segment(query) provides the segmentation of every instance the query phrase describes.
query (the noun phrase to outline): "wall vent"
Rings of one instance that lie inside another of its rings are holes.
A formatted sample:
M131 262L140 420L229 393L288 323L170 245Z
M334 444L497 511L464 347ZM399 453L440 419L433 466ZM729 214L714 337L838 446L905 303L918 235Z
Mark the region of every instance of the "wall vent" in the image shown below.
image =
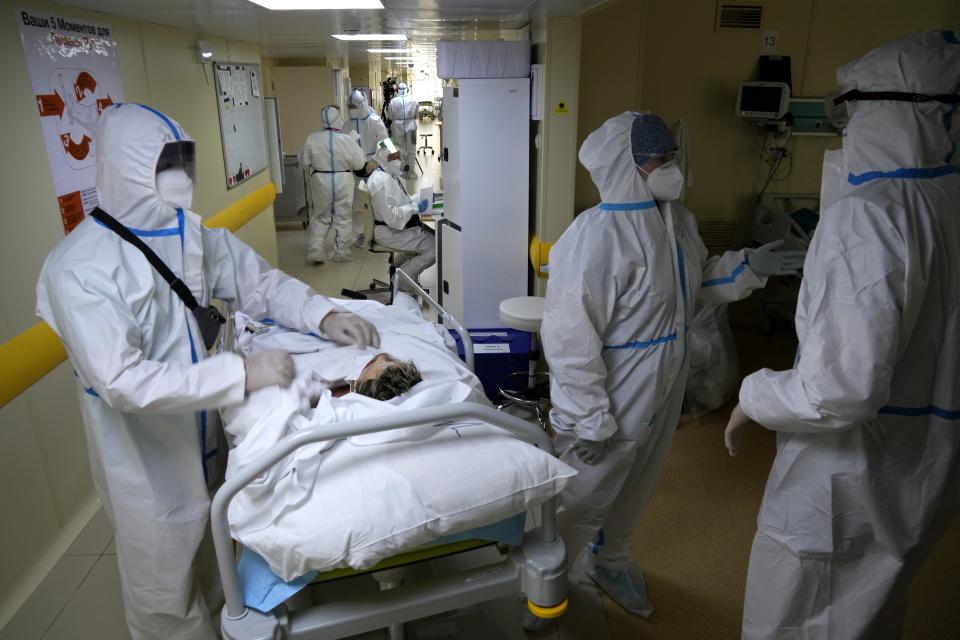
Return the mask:
M716 31L735 30L759 30L762 24L763 6L759 4L731 3L718 3L717 8Z
M720 221L699 221L698 224L699 233L708 251L709 255L717 255L732 249L738 244L736 240L736 222Z

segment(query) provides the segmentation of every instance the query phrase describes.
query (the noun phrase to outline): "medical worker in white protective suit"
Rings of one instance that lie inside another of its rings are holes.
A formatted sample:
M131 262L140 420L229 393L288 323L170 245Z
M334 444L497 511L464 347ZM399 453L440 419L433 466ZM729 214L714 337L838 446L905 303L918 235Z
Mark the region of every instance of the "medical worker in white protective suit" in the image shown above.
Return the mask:
M625 609L645 617L652 612L641 572L631 560L630 536L660 477L680 415L688 368L686 329L697 297L720 304L740 299L765 283L765 276L795 271L802 262L797 255L775 252L773 245L708 259L693 214L676 201L684 182L673 156L676 146L669 127L656 115L627 112L608 120L585 140L578 155L600 192L602 203L580 214L552 248L542 331L543 348L551 369L551 423L557 432L556 445L562 459L579 471L562 496L561 529L572 562L585 550L585 572Z
M960 168L957 164L960 41L954 31L913 34L881 47L839 69L837 77L844 93L838 104L848 117L841 154L827 153L820 222L810 248L796 315L799 349L797 366L787 371L758 370L743 381L739 404L727 429L727 444L733 454L742 429L749 419L778 432L778 451L766 487L750 558L743 623L744 639L881 639L901 637L907 587L941 531L960 509Z
M420 222L419 214L428 210L428 200L418 200L408 194L400 178L400 153L389 138L380 141L375 157L378 167L367 179L367 186L375 218L374 237L377 243L403 252L397 256L402 261L407 253L408 258L395 265L416 281L421 273L436 262L436 243L434 231Z
M373 109L367 104L365 95L360 91L355 89L351 93L349 99L349 117L347 130L352 133L356 133L358 137L358 143L364 154L365 160L370 161L374 159L378 141L385 139L389 135L383 122ZM359 204L359 189L362 177L357 175L353 206L353 230L355 239L354 244L358 247L366 247L366 242L363 226L364 222L363 211Z
M363 152L357 142L356 135L341 130L342 123L339 109L333 105L322 108L321 118L325 128L308 136L300 155L300 164L309 171L312 200L307 252L307 260L314 262L325 262L327 258L325 243L330 231L334 230L334 262L344 262L352 260L350 244L355 239L352 214L355 185L354 172L362 170L366 162Z
M246 392L274 384L289 385L294 368L287 352L268 350L245 359L231 352L208 356L194 316L139 249L93 218L87 218L55 247L45 263L37 286L37 312L62 339L78 381L78 390L95 487L114 529L127 624L134 640L216 639L209 607L218 605L218 585L197 567L212 564L212 549L201 545L208 527L209 491L217 476L217 408L242 402ZM100 207L145 243L205 306L215 297L255 317L271 317L280 324L321 334L341 344L379 344L375 327L265 263L255 252L226 230L203 227L199 216L190 211L194 176L194 143L175 121L146 106L124 103L105 110L96 128L97 190Z
M401 164L404 178L414 179L418 176L414 170L416 162L417 113L418 107L416 100L409 94L409 90L406 84L402 82L398 85L397 95L388 103L386 114L391 123L390 128L391 135L401 152Z

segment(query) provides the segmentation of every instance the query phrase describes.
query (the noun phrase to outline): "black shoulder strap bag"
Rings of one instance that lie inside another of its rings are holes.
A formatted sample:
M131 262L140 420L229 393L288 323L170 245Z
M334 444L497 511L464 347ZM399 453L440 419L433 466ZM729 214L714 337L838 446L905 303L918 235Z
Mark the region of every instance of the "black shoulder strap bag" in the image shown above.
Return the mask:
M153 267L167 282L171 288L193 314L196 319L204 345L208 351L214 346L218 337L222 326L226 321L223 315L213 306L201 307L189 289L146 244L122 224L100 208L96 208L90 215L95 219L141 251Z

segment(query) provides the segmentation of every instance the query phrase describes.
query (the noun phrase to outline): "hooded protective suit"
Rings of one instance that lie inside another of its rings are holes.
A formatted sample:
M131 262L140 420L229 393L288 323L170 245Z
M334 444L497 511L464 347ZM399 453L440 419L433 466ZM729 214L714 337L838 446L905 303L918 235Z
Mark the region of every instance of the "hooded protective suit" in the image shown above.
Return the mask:
M390 128L391 136L401 151L401 160L406 176L415 175L413 168L416 163L417 113L418 104L409 93L409 89L405 83L400 83L398 87L398 94L392 99L388 105L386 114L391 122Z
M740 391L741 409L755 421L778 432L778 449L762 503L749 566L743 626L743 638L873 639L900 638L907 586L941 530L960 508L960 177L957 162L956 106L933 102L860 101L853 104L843 143L844 187L827 189L840 197L824 211L808 254L795 321L800 342L797 367L788 371L761 370L745 378ZM960 41L952 31L911 35L879 48L837 71L840 85L865 91L903 91L930 95L960 93Z
M43 267L37 288L37 311L62 340L76 374L93 479L104 508L114 529L127 623L133 639L215 639L207 602L202 594L195 565L207 526L209 506L208 480L213 484L216 475L210 464L218 454L216 412L205 411L238 403L244 399L245 373L243 358L231 353L207 356L193 315L137 248L89 217L55 247ZM135 233L182 279L202 306L215 297L255 317L268 316L304 331L316 331L320 320L336 307L303 284L274 269L228 231L203 228L199 215L160 200L157 169L161 152L182 141L192 154L193 143L176 122L146 106L124 103L103 111L97 130L97 192L101 208Z
M747 266L744 252L732 252L708 260L693 214L677 202L656 202L638 171L631 151L631 128L635 118L648 116L627 112L608 120L585 140L578 155L599 190L603 203L579 214L552 249L542 331L543 348L551 369L551 422L558 433L556 445L562 460L579 471L563 494L560 526L572 560L596 537L592 550L607 563L628 565L630 535L653 492L667 456L680 413L688 369L686 331L696 297L718 303L739 300L766 282ZM575 438L608 442L600 463L586 464L570 451Z
M335 261L347 261L351 259L350 242L353 238L352 210L354 197L355 178L352 172L364 168L365 158L355 136L341 131L341 121L339 108L327 105L321 112L324 129L309 135L300 154L300 164L311 172L310 181L312 198L307 259L316 262L324 262L327 258L324 243L332 227L335 231Z
M367 103L365 95L360 90L355 90L350 94L348 129L350 133L356 133L359 138L358 142L367 160L372 160L376 151L378 142L388 137L388 133L386 127L381 119ZM359 205L359 186L362 178L357 177L353 206L353 230L358 246L364 246L363 225L364 221L363 212Z
M367 186L376 222L374 229L374 239L380 244L408 254L408 259L395 265L416 280L421 273L436 262L435 234L428 228L419 223L417 201L407 193L399 177L399 166L395 160L392 168L387 158L389 151L384 148L379 148L374 156L380 167L367 178ZM398 260L403 260L404 254L398 254Z

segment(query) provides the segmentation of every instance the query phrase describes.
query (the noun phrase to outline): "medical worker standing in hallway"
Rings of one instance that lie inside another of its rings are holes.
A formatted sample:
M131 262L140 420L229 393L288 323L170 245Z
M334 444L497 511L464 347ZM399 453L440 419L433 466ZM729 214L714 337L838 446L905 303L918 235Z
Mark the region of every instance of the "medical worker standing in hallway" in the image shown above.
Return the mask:
M415 179L417 175L413 168L416 163L417 112L418 104L410 94L406 84L402 82L398 84L398 93L389 103L387 109L387 116L390 120L391 135L396 145L400 148L403 177L407 179Z
M820 223L811 246L796 315L799 349L797 366L789 371L759 370L746 378L725 436L733 454L749 418L778 433L778 451L766 486L749 564L742 636L748 639L882 640L900 638L906 606L906 589L940 533L960 509L960 171L957 146L960 135L960 41L956 33L938 31L908 36L872 51L858 61L840 68L837 75L844 95L830 105L846 111L842 152L828 152L824 167Z
M740 299L765 283L765 276L796 271L801 258L766 246L753 251L732 252L708 260L693 214L676 201L684 182L673 156L677 146L667 125L655 115L626 112L607 121L585 140L578 155L600 192L601 204L580 214L552 249L541 339L551 372L552 425L557 431L556 444L563 460L579 471L562 496L561 529L571 561L585 551L585 572L625 609L645 617L652 612L641 572L631 560L630 536L660 477L680 415L688 368L686 327L697 296L719 304Z
M312 200L307 251L307 260L319 263L327 261L325 242L330 231L334 230L334 262L346 262L352 260L350 244L354 239L353 205L356 182L353 173L364 169L366 160L355 136L341 130L342 121L339 109L335 105L322 108L321 117L324 126L322 130L309 135L300 154L300 164L310 171L310 184Z
M245 359L231 352L209 356L195 316L139 249L93 218L86 219L54 248L44 265L37 288L37 312L62 339L78 381L78 390L94 484L114 531L127 625L134 640L213 640L217 637L208 605L217 605L218 587L196 567L205 563L203 540L208 527L209 493L218 476L213 464L218 456L216 408L243 402L245 393L264 386L289 384L294 369L287 353L267 350ZM151 249L203 306L215 297L255 317L270 316L283 325L316 332L341 344L380 344L374 325L335 305L303 284L274 269L228 231L206 228L191 210L194 179L194 143L174 120L146 106L125 103L105 110L96 127L97 192L100 207Z
M349 110L348 131L358 135L358 143L367 161L374 160L378 142L388 137L388 133L386 127L381 119L367 103L365 95L360 90L354 89L350 95L349 102ZM354 245L358 247L366 247L366 242L363 226L364 222L363 211L359 204L359 188L363 178L358 176L355 181L356 185L353 206L353 219Z

